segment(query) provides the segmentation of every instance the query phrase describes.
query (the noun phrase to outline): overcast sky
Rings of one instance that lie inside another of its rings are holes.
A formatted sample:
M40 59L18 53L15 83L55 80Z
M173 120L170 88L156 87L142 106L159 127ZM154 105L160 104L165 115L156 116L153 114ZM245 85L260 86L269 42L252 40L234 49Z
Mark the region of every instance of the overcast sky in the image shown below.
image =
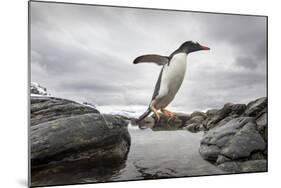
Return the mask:
M101 105L148 105L150 101L161 67L153 64L141 64L135 65L131 63L137 56L151 53L163 55L169 55L185 41L192 40L211 48L211 50L192 53L187 58L188 63L185 79L171 106L188 111L201 110L220 107L227 102L246 103L255 98L266 96L266 17L260 17L214 14L187 12L140 9L118 8L109 7L31 2L31 80L38 83L47 88L52 95L63 97L75 100L92 102Z

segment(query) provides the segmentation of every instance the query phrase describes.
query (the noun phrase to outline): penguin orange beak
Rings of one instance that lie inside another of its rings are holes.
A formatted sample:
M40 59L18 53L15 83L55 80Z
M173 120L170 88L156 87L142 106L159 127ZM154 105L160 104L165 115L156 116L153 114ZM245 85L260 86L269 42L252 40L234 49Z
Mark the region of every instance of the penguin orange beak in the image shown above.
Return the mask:
M201 50L210 50L210 48L205 46L199 45L201 46Z

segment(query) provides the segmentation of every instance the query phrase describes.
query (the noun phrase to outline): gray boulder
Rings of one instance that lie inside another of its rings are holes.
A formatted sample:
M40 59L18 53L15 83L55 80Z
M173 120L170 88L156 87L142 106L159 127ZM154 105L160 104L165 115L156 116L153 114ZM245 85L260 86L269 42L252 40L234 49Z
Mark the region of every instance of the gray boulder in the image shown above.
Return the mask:
M193 123L197 123L201 124L204 120L204 117L200 116L193 116L192 118L185 122L185 126L186 126Z
M251 102L247 105L227 103L221 110L206 111L207 117L203 122L206 130L201 141L199 152L203 158L213 163L223 170L230 172L244 172L267 171L267 98L261 98Z
M42 123L47 122L58 119L63 118L79 115L91 113L98 113L100 112L96 109L92 108L88 106L82 105L76 102L70 100L52 97L31 97L31 124L29 125L33 126Z
M187 120L184 125L184 129L188 130L189 131L194 133L204 130L203 124L202 123L205 119L207 116L206 117L205 113L196 111L197 112L192 113L190 117L192 118L188 120Z
M239 116L245 111L246 107L246 105L244 104L238 104L226 103L222 109L218 110L211 110L206 112L207 116L207 117L203 123L204 127L208 130L213 128L218 125L219 122L222 121L224 122L222 124L226 123L230 120Z
M207 110L206 113L207 117L210 117L215 115L219 110L217 109L209 109L211 110Z
M192 124L188 124L184 127L182 128L185 129L193 133L196 133L200 131L203 131L204 129L203 125L200 123L190 123Z
M30 134L31 156L31 164L33 169L44 166L44 167L56 164L85 160L95 163L113 164L118 163L126 159L130 145L130 136L127 129L127 123L121 118L109 115L105 116L101 115L97 110L68 100L56 98L32 97L31 100L31 123Z
M240 117L231 120L227 123L219 127L216 127L206 133L203 137L201 142L201 146L199 151L203 158L215 162L218 160L218 156L221 155L232 160L234 160L246 158L250 158L252 153L258 151L264 151L266 147L266 144L256 128L255 119L250 117Z
M268 130L267 121L267 108L263 109L265 110L262 110L256 118L256 120L257 128L260 134L261 134L265 141L267 141L267 134Z
M251 101L251 102L247 104L247 108L244 113L244 116L256 117L257 115L267 107L267 98L265 97L261 97L263 98L256 99L255 101Z

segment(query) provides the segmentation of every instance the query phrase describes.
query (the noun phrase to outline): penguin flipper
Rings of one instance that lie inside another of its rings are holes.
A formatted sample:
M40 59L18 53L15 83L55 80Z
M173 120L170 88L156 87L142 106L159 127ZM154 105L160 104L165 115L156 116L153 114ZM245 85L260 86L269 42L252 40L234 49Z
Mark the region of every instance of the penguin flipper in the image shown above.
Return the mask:
M154 54L149 54L147 55L143 55L136 58L133 62L133 64L144 63L154 63L160 65L164 65L168 63L169 61L169 57L165 56L158 55Z

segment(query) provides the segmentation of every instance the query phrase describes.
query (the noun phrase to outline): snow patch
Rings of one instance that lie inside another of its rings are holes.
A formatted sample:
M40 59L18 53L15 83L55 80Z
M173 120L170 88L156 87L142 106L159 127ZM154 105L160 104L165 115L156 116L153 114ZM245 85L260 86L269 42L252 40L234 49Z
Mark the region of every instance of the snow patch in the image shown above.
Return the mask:
M31 82L30 89L31 96L49 96L51 95L47 93L47 89L44 87L35 82Z

